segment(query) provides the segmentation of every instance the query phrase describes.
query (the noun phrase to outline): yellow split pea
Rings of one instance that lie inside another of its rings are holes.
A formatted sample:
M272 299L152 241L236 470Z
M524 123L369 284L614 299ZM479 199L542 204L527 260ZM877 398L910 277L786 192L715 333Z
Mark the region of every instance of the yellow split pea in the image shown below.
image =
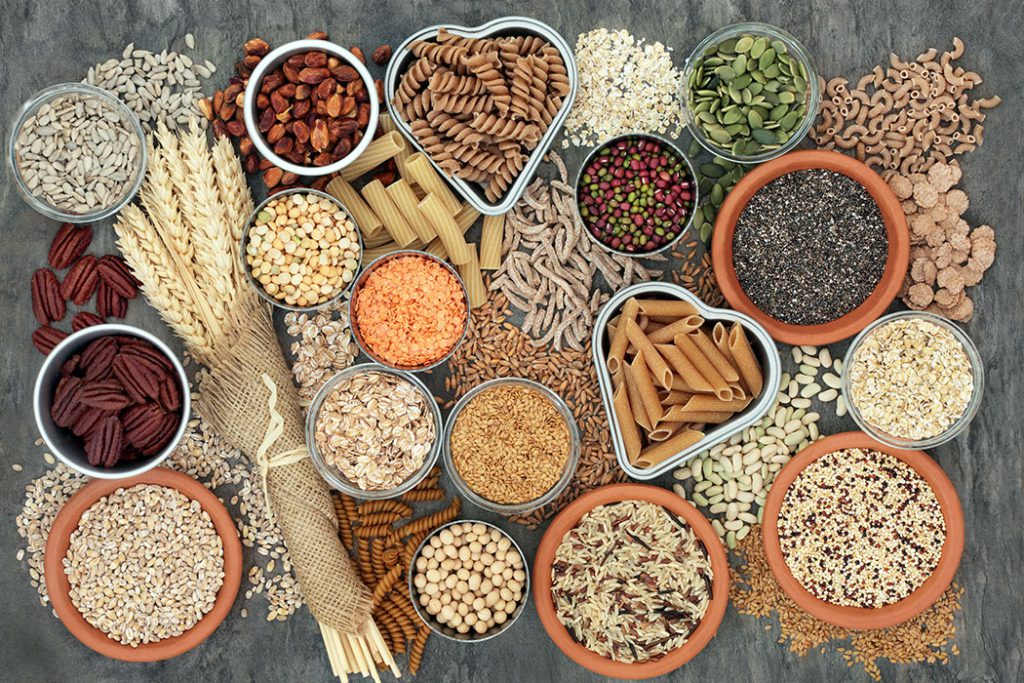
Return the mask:
M312 194L296 193L272 200L259 212L249 232L246 257L252 276L270 296L291 306L308 307L327 302L347 287L354 277L359 263L360 245L355 225L347 214L327 198Z

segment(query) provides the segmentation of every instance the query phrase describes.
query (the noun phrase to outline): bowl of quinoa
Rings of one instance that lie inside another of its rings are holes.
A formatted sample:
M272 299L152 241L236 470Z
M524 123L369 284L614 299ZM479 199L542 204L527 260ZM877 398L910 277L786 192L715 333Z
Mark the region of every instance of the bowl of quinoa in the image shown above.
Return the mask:
M862 432L846 432L821 439L804 449L780 471L765 503L763 534L768 565L782 589L805 611L824 621L849 629L879 629L902 623L929 608L949 586L960 563L964 540L963 514L956 491L942 469L923 452L885 447Z
M428 370L446 361L466 336L469 319L469 299L463 283L456 271L446 262L428 253L414 250L401 250L379 257L363 270L355 282L349 304L353 336L362 351L375 362L397 370L414 371Z

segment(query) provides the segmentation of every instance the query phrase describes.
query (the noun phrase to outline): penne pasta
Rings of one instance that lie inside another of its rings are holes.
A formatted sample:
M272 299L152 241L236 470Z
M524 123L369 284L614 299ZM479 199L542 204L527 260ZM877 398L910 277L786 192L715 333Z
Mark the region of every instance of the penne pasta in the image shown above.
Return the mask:
M698 311L693 305L685 301L673 299L638 299L640 310L645 316L664 318L668 323L691 315L697 315Z
M427 243L437 236L430 221L419 209L419 200L405 179L399 179L385 187L388 195L421 241Z
M716 346L722 354L731 364L735 365L729 345L728 338L728 331L723 322L718 322L713 326L712 339Z
M736 413L728 411L693 411L685 412L681 410L672 412L671 408L659 424L671 424L677 421L681 423L698 424L711 424L718 425L732 418ZM672 408L683 408L683 406L672 406Z
M674 343L697 369L700 374L713 388L715 395L724 400L732 399L732 394L727 382L703 353L689 335L681 334L674 337Z
M383 224L373 211L365 202L356 190L346 181L340 177L336 177L325 187L325 191L339 201L350 213L361 233L365 244L367 239L383 228Z
M467 293L471 308L476 308L483 305L487 299L487 292L484 284L476 251L476 245L469 245L471 256L469 262L457 266L459 273L462 278Z
M648 421L652 428L661 418L663 410L657 398L657 390L654 385L654 381L643 355L638 354L629 366L643 407L646 413Z
M737 370L733 365L719 350L711 338L700 329L695 329L687 334L700 350L707 358L728 384L739 381L739 375Z
M406 142L400 133L395 131L384 134L370 142L362 153L350 164L340 171L340 176L348 182L355 180L382 163L393 157L400 151L406 149Z
M624 357L629 341L625 331L625 325L621 322L612 335L606 362L608 371L613 374L617 372L624 362ZM638 310L638 305L636 299L629 299L624 303L620 317L620 321L626 321L635 320Z
M454 215L460 211L461 205L441 178L434 170L426 156L421 153L413 153L405 160L405 167L411 179L428 194L433 194L439 198L450 215Z
M710 422L719 423L729 418L735 413L742 411L749 404L749 400L738 400L722 401L713 396L705 395L694 395L685 404L669 406L662 416L662 421L669 421ZM693 415L709 413L723 414L727 417L718 420L696 419Z
M659 392L659 399L663 407L680 404L685 404L693 394L688 392L673 389Z
M418 236L392 200L380 180L373 180L365 185L362 190L363 197L384 224L385 229L399 246L405 247L416 241Z
M763 385L763 376L762 371L741 324L735 322L729 333L729 348L743 384L751 397L759 396Z
M419 209L427 215L445 248L449 259L453 264L460 265L468 263L471 257L468 245L461 230L452 216L446 209L440 197L432 193L419 203Z
M738 382L734 382L729 384L731 391L732 389L733 398L734 400L739 399L755 398L751 396L749 398L746 391Z
M615 389L612 402L616 420L624 445L628 460L631 464L635 464L636 459L639 455L641 448L640 434L632 411L625 382L621 382Z
M674 380L671 388L696 393L714 393L714 387L702 376L697 368L677 346L670 344L655 346L661 354L674 368L680 380L678 384Z
M670 438L664 441L650 445L642 450L635 466L642 468L650 468L677 454L697 442L704 437L704 432L686 428L677 432Z
M480 264L482 269L493 270L500 268L502 257L502 247L504 238L505 218L503 214L496 216L488 215L484 217L482 228L480 244Z
M648 431L652 429L653 425L649 419L636 380L633 367L628 364L622 364L622 373L627 391L631 407L631 411L635 422L641 427Z
M665 441L682 428L685 423L679 422L671 422L673 423L662 422L647 434L647 438L653 442L658 442Z
M660 327L656 330L652 332L650 327L646 330L648 338L654 343L668 343L672 342L675 335L689 333L700 328L704 324L704 319L698 315L691 315Z
M625 322L625 329L628 339L638 350L655 382L664 389L669 389L672 385L672 371L665 360L659 353L654 345L640 329L635 322L630 320Z

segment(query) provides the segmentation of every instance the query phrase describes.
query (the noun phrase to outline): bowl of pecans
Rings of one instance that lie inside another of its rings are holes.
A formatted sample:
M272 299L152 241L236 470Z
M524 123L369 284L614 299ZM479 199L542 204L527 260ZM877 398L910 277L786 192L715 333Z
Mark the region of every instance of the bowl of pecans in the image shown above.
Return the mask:
M169 347L153 335L135 327L119 324L103 324L82 329L63 340L47 356L37 376L33 400L36 423L43 439L59 460L76 471L100 479L124 479L152 469L168 458L184 435L190 415L190 393L188 379L183 367Z
M412 489L426 477L438 458L442 420L439 406L425 385L413 375L373 363L366 363L346 368L327 381L314 398L307 413L306 439L314 464L326 482L337 490L356 498L375 500L397 497Z
M264 54L254 69L246 86L243 105L246 131L262 157L284 172L304 176L324 176L334 174L351 164L366 148L373 138L379 115L379 103L373 79L363 62L346 49L326 40L303 39L288 43ZM268 49L264 42L260 51Z

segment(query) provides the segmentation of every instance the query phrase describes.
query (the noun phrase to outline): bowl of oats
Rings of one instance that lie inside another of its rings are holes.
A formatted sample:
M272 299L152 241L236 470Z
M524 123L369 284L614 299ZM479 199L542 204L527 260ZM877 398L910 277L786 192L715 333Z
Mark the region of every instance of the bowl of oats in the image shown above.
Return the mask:
M439 455L442 418L439 406L425 385L413 375L374 363L367 363L346 368L327 381L314 398L307 413L306 440L313 462L326 482L339 491L357 498L374 500L396 497L415 487L433 467Z

